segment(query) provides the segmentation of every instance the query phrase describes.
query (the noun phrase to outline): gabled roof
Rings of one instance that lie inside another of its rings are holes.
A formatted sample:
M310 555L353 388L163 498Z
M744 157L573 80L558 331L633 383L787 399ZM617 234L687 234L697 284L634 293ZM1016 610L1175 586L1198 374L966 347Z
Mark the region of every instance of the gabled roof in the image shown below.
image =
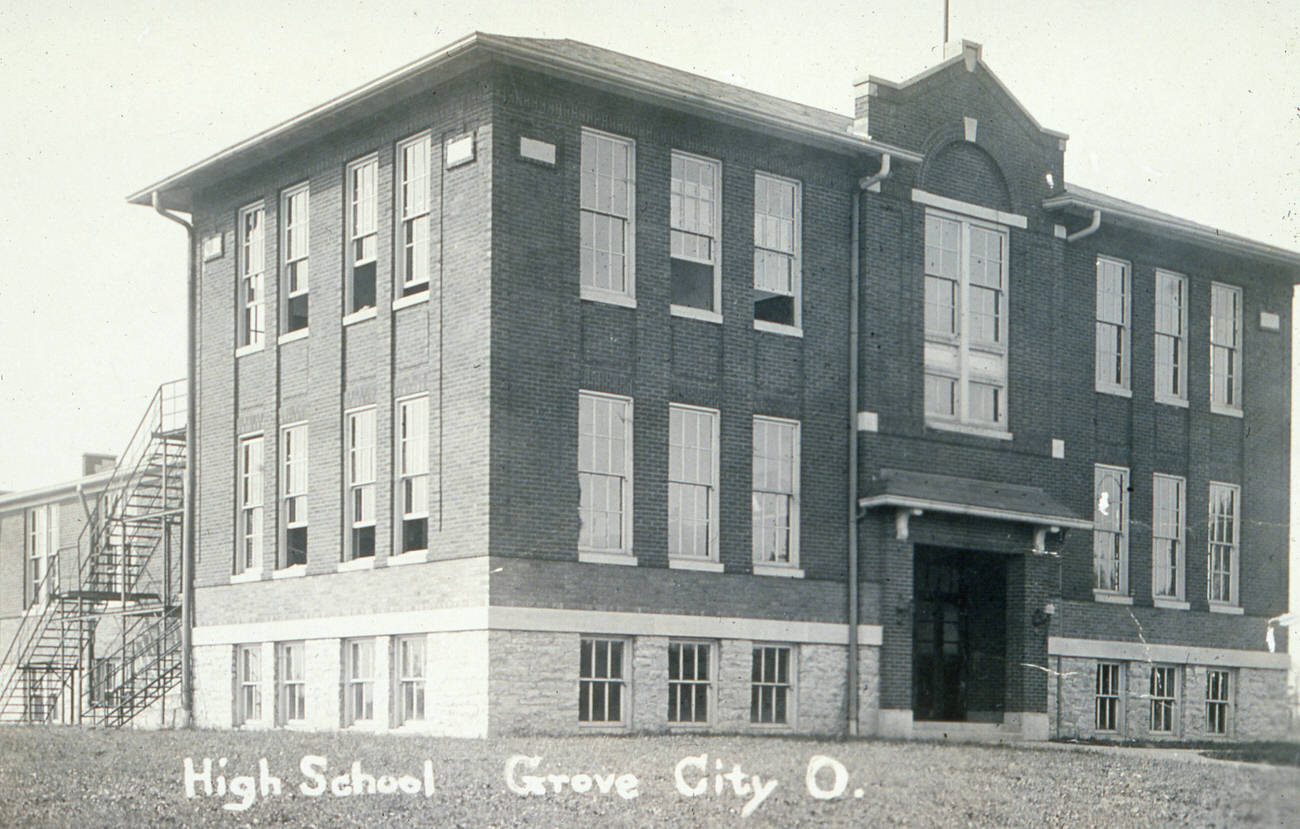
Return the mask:
M897 90L903 90L963 62L967 71L974 72L977 67L981 67L1006 98L1012 103L1034 128L1047 135L1055 137L1063 141L1068 139L1068 134L1043 127L983 60L981 44L967 40L962 40L958 51L943 61L902 82L895 82L870 75L865 83Z
M884 468L872 478L859 502L860 509L885 507L926 510L935 512L1018 522L1041 526L1092 529L1092 522L1081 517L1037 487L989 481L971 478Z
M848 153L893 154L898 160L921 161L919 154L877 142L851 131L852 118L576 41L512 37L476 32L439 50L227 148L128 196L129 203L148 205L155 190L163 194L164 206L187 210L190 188L243 170L286 151L305 140L375 112L405 97L492 59L609 90L663 106L757 129L794 140Z
M1042 204L1046 210L1061 210L1083 213L1099 210L1103 227L1108 223L1159 233L1194 243L1260 258L1291 267L1300 267L1300 253L1254 240L1081 187L1067 183L1062 193L1046 198Z

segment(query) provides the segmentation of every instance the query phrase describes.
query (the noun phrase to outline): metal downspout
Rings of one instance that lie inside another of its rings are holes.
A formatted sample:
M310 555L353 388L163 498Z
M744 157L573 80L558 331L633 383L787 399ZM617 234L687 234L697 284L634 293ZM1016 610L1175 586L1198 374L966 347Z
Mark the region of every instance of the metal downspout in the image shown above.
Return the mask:
M860 237L859 233L861 190L855 188L852 194L851 261L851 277L849 311L849 395L848 516L848 584L847 724L849 736L856 737L859 733L858 669L859 657L858 622L859 608L858 585L858 443L857 420L858 399L859 297L860 263L859 249Z
M196 309L197 243L194 225L162 207L159 191L151 193L152 206L161 216L186 227L188 248L187 265L187 402L185 444L186 460L181 560L181 591L182 613L181 641L182 659L181 696L182 727L190 727L193 721L193 698L192 631L194 619L194 595L193 586L195 519L194 493L196 489L195 436L197 421L196 406Z
M860 178L852 194L851 229L851 268L849 338L849 408L848 417L849 439L848 474L848 588L847 723L849 736L857 737L860 731L859 712L859 603L858 482L859 462L858 439L860 316L860 282L861 278L860 241L861 201L864 191L880 192L880 182L890 176L892 158L888 152L881 155L879 170L873 176Z

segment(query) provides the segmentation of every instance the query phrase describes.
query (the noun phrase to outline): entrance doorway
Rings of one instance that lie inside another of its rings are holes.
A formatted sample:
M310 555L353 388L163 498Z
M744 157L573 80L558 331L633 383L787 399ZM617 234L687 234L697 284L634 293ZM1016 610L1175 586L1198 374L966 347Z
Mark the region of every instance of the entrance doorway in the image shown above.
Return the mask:
M1004 556L971 551L917 546L914 553L913 716L916 720L1002 722L1006 668L1006 565Z

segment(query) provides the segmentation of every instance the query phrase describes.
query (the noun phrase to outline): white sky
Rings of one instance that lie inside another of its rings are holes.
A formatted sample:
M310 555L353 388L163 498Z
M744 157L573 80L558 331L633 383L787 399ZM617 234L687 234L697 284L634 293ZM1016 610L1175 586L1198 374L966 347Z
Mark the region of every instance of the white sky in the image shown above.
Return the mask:
M127 206L125 195L249 135L476 30L507 34L574 38L821 107L851 113L854 81L869 73L900 81L939 60L943 0L858 0L852 3L791 0L523 3L487 0L459 3L186 1L10 2L0 14L0 80L5 112L0 134L0 264L0 490L28 488L75 477L81 451L120 452L157 383L184 374L184 232L146 208ZM1271 243L1300 250L1300 25L1294 1L1114 0L952 0L952 34L984 43L986 61L1043 125L1069 133L1066 180Z

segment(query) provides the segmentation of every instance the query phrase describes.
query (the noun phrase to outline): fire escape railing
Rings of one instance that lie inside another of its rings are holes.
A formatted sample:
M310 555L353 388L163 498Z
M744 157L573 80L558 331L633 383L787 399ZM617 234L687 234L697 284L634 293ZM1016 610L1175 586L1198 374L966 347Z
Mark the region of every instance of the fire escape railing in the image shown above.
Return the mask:
M70 587L60 582L61 549L43 578L37 595L44 600L27 609L0 665L10 669L0 688L0 721L40 722L51 719L53 708L44 697L62 697L73 719L120 726L179 682L180 530L184 505L185 436L187 383L182 380L163 384L156 391L105 487L99 494L76 543L75 583ZM134 663L142 636L168 645L140 664L148 673L148 682L134 682L110 695L84 674L96 664L112 664L95 658L96 631L102 621L112 616L121 621L117 631L109 630L113 658ZM121 698L106 710L100 701Z

